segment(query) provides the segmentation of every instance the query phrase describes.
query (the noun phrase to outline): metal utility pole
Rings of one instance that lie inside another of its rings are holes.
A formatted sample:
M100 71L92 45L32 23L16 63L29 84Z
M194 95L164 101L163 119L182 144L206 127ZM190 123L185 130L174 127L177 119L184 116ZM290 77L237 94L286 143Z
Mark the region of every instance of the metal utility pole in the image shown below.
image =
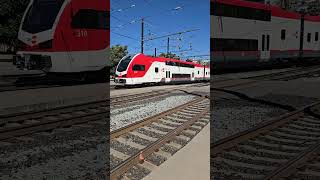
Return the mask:
M141 53L145 52L144 51L144 18L142 18L141 21Z
M157 48L155 48L154 55L154 57L157 57Z
M167 56L169 53L169 48L170 38L168 36L167 41Z

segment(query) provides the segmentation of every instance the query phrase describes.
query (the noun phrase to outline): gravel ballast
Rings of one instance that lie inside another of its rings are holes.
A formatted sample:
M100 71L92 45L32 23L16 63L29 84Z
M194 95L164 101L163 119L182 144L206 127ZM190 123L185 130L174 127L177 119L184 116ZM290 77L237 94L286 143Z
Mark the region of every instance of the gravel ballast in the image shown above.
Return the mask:
M188 95L179 95L175 96L171 96L164 99L162 99L158 101L149 102L145 104L134 105L132 106L119 108L117 109L111 110L111 115L110 130L112 131L130 124L141 120L148 117L155 115L173 108L186 103L192 100L196 96Z
M212 115L211 120L212 121L211 126L211 143L222 139L232 135L246 130L256 126L261 123L271 118L271 117L275 117L283 114L288 112L287 110L279 109L279 108L261 104L257 103L249 102L245 100L237 99L227 99L229 100L223 99L225 100L219 100L214 102Z
M93 125L86 128L73 128L67 131L54 131L51 133L40 133L21 138L30 140L31 141L12 140L11 144L0 146L0 179L86 179L90 178L97 179L105 179L105 171L109 157L104 155L108 153L107 144L107 139L105 135L106 131L106 127L99 125Z

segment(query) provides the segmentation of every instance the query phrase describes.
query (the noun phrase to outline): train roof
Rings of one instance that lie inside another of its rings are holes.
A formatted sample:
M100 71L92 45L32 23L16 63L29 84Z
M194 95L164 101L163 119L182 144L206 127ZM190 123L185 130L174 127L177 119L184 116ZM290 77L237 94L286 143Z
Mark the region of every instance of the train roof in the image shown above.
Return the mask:
M196 67L204 67L209 68L209 66L205 66L197 63L189 62L183 60L179 60L170 58L161 57L157 57L149 56L141 53L137 55L142 56L150 58L154 60L154 61L163 62L169 62L167 61L172 62L186 64L194 65Z
M211 2L216 2L225 4L234 5L245 7L249 7L257 9L268 10L270 10L270 7L265 5L265 4L254 2L247 1L241 0L211 0Z
M305 18L305 20L316 22L320 22L320 16L314 16L306 15Z
M300 19L302 15L299 13L291 11L288 11L276 6L265 4L255 2L240 0L211 0L211 2L217 2L225 4L234 5L244 7L246 7L258 9L269 11L271 11L272 15L272 16L285 18L292 19ZM304 20L316 22L320 22L320 16L314 16L306 15Z

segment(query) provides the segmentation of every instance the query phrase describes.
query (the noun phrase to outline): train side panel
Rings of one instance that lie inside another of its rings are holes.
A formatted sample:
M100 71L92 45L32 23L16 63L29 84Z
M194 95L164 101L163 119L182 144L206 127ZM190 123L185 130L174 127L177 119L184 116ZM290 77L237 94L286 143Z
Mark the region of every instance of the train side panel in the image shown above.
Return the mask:
M250 7L251 4L243 1L239 1L240 6L233 5L234 1L230 0L223 1L221 0L211 1L211 49L213 65L214 69L235 68L239 68L249 66L254 66L269 61L270 55L269 50L266 49L266 42L267 35L271 35L270 18L264 16L270 16L271 12L268 8L258 3L253 3L258 7ZM259 13L253 14L244 14L247 9L254 12L254 8L258 8ZM230 11L241 11L241 15L230 14ZM264 43L261 42L264 36ZM224 8L229 10L220 10ZM241 17L247 15L247 17L243 18ZM247 8L244 11L243 8Z
M297 59L299 57L300 37L300 29L301 23L299 19L297 19L301 17L297 16L296 17L298 18L289 18L273 16L272 19L271 25L272 29L271 40L271 59L277 61Z
M272 65L276 62L284 63L285 62L305 62L310 60L315 61L320 55L320 44L319 40L320 28L320 16L304 16L298 13L290 12L274 6L258 3L239 0L211 0L211 59L214 70L222 70L232 68L238 69L256 66ZM268 13L271 13L271 19L268 18Z
M119 63L117 67L116 74L115 82L119 84L126 85L152 84L155 83L167 83L186 82L190 82L206 80L210 79L210 72L209 68L201 65L182 61L176 60L173 61L169 59L163 58L157 58L146 56L142 54L137 55L133 56L132 55L124 57ZM176 66L178 65L174 63L180 63L181 66ZM126 60L130 60L130 62L124 63Z
M307 16L306 18L305 16L305 23L304 21L305 27L304 34L304 38L303 43L304 41L303 48L304 48L303 55L304 58L312 58L314 61L314 58L320 57L320 18L318 17Z

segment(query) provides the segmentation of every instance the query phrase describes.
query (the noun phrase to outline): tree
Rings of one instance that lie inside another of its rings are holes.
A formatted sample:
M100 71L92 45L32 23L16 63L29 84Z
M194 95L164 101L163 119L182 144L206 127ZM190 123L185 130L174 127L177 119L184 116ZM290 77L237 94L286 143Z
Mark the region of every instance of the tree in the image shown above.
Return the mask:
M115 69L121 59L128 54L128 48L127 46L115 45L110 48L110 59L109 57L110 63L110 74L113 75L115 74Z
M0 10L0 44L4 44L8 46L11 48L15 47L16 40L18 32L22 17L30 0L0 0L0 5L1 3Z
M175 59L180 60L180 57L175 54L171 53L167 54L166 53L162 53L157 57L162 57Z

